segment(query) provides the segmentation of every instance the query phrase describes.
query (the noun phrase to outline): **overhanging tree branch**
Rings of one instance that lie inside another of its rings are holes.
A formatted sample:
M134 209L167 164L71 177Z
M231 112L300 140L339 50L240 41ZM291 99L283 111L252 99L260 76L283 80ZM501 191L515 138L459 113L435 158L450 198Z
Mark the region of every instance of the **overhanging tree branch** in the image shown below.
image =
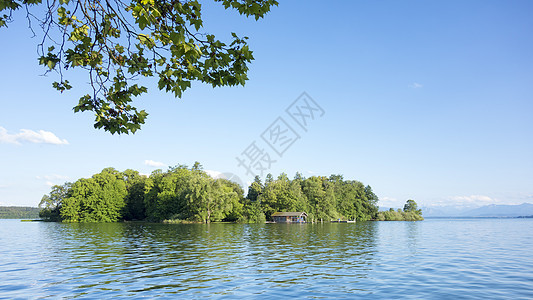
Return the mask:
M92 93L81 97L73 111L92 111L95 115L94 128L102 128L112 133L135 133L145 121L147 113L131 105L133 98L147 92L147 88L131 82L138 77L158 77L158 88L173 93L177 98L190 87L193 80L217 86L244 85L247 79L248 64L253 60L252 52L248 47L246 40L232 33L233 39L229 45L220 41L213 35L200 32L203 25L200 3L196 0L133 0L128 4L120 0L47 0L43 5L42 0L0 0L0 11L9 13L0 16L0 28L12 21L12 13L24 5L29 26L32 31L31 18L39 19L43 39L38 46L39 63L47 68L47 72L54 70L59 73L59 81L52 84L60 92L73 88L65 78L63 71L75 68L86 69ZM231 8L246 16L253 16L256 20L263 17L273 5L278 5L277 0L213 0L221 3L227 9ZM32 6L45 5L46 9L43 18L38 18L31 11Z

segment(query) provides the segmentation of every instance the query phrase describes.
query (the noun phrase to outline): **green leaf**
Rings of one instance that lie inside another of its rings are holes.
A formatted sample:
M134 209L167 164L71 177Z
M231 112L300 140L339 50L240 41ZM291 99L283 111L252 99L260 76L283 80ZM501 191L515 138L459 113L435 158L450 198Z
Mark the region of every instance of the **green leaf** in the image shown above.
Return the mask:
M66 17L66 11L65 7L62 7L62 6L58 8L57 11L59 17L62 18Z
M185 41L185 37L184 35L174 31L172 32L170 32L170 38L175 45L177 45L183 43Z

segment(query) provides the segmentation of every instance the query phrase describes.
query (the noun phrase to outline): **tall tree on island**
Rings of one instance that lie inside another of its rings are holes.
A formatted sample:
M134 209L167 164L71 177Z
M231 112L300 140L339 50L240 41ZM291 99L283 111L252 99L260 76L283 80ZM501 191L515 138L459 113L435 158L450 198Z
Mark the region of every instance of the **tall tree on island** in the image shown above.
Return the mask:
M284 172L275 179L270 173L267 177L263 186L258 176L248 188L248 197L244 198L242 186L227 179L214 179L204 171L199 163L195 163L192 168L182 165L171 167L166 171L156 170L148 177L130 169L120 172L112 168L107 168L89 178L82 178L73 183L53 187L51 192L43 197L41 203L43 219L70 222L114 222L124 220L141 220L176 223L185 222L200 222L207 223L220 221L245 222L264 222L273 212L306 211L311 221L328 221L339 218L362 221L371 219L375 217L377 197L369 186L364 186L361 182L353 180L345 180L339 175L333 175L329 177L319 176L304 178L298 173L292 181ZM385 219L422 219L416 213L416 202L409 200L405 209L414 211L390 214L382 213L379 217Z
M100 173L94 175L90 178L86 179L80 179L73 184L68 198L64 199L60 212L63 221L70 222L115 222L122 219L122 215L125 204L124 200L127 194L126 184L121 173L112 168L106 168Z
M39 217L46 221L61 221L60 210L64 200L69 197L70 190L73 184L68 182L62 185L53 185L52 189L48 195L44 195L39 203L38 207L43 209L39 213Z
M404 206L403 211L406 212L413 212L420 215L422 214L422 210L418 208L417 204L414 200L410 199L408 200L407 200L405 205Z
M144 200L144 195L146 176L142 175L137 171L129 169L122 172L126 184L127 194L125 198L125 205L124 212L123 216L125 220L144 220L146 216Z

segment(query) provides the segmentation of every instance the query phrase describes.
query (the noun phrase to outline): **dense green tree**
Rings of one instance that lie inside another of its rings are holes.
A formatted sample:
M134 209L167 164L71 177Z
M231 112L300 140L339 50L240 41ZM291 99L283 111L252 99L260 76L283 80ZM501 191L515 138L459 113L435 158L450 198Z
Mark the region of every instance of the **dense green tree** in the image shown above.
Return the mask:
M303 184L303 191L308 201L310 209L310 215L314 217L311 218L322 221L324 220L329 220L329 214L324 209L324 207L329 205L324 205L326 201L326 191L324 190L322 178L314 176L306 179Z
M277 179L272 181L267 185L265 187L260 197L263 210L268 219L272 213L279 211L296 211L299 207L297 202L298 200L295 196L291 187L291 183L286 174L282 173Z
M218 207L218 213L215 218L212 219L212 221L220 221L224 220L229 221L236 221L242 218L243 210L243 194L242 189L238 184L225 179L216 179L214 182L214 197L220 198L220 204Z
M189 219L206 223L217 221L221 221L229 216L239 219L242 209L242 205L240 201L242 197L235 191L233 186L227 183L227 181L218 179L216 180L209 177L196 175L190 181L186 197L187 201L187 211L189 211Z
M417 203L414 200L410 199L408 200L407 200L405 205L404 206L403 211L406 212L413 212L421 215L422 213L421 209L418 209Z
M297 211L299 206L298 204L298 200L295 196L293 191L291 188L291 181L284 172L278 178L275 183L275 188L277 196L277 207L280 207L279 211Z
M41 200L38 207L43 209L39 213L40 218L46 221L61 221L60 210L63 202L69 195L72 184L68 182L62 185L53 185L52 189L48 195L44 195Z
M197 161L192 165L194 166L190 169L193 171L199 171L203 170L203 166Z
M164 177L163 171L158 169L153 171L150 176L146 179L144 188L145 190L144 200L145 214L147 219L151 221L155 221L164 220L159 216L158 201L158 196L161 190L161 182Z
M379 199L378 197L373 191L370 185L365 186L365 195L367 200L366 211L367 209L367 214L371 215L374 218L378 211L378 203Z
M169 222L182 221L195 221L209 223L209 222L226 220L235 221L243 218L244 209L243 190L237 183L224 179L213 179L203 171L200 164L198 162L190 169L183 165L172 167L166 172L158 171L146 179L144 201L146 208L146 215L149 220L156 221L168 220Z
M189 183L194 175L193 171L189 170L183 164L178 166L169 168L169 171L164 173L160 171L154 173L145 181L145 196L144 201L146 209L146 215L148 219L155 221L160 221L168 219L186 219L189 214L186 210L187 203L185 197L189 187ZM199 171L202 176L207 177L208 175Z
M368 197L367 190L361 182L354 180L344 182L344 187L341 193L341 199L339 204L342 204L342 208L346 209L346 211L340 210L342 215L348 215L355 220L362 221L369 220L374 217L378 210L377 206L377 201L370 201Z
M290 182L290 193L294 200L293 208L290 210L295 211L302 211L306 212L309 211L309 205L306 197L302 190L302 185L303 181L300 176L300 178L296 177L293 181Z
M60 211L61 218L67 222L115 222L122 219L122 215L125 204L124 200L127 194L126 185L121 173L111 168L106 168L100 173L93 175L93 177L86 179L80 179L73 184L68 198L64 199Z
M270 217L271 214L277 211L277 197L276 192L273 186L272 182L266 184L262 192L257 199L260 204L261 209L264 214L265 214L267 218L271 218Z
M243 188L239 185L239 183L229 180L225 178L218 178L217 180L229 187L237 194L240 199L244 198L244 192Z
M248 188L248 192L246 198L243 202L243 210L242 215L239 221L243 222L252 223L260 223L266 221L266 217L264 213L263 208L261 204L261 197L263 193L264 187L259 176L255 176L254 180Z
M328 220L336 219L340 217L336 209L336 203L337 201L335 191L332 184L328 180L327 178L322 176L322 184L325 191L325 196L322 202L318 206L320 211L316 212L317 216L320 216L320 221L325 220L330 221Z
M304 178L298 173L291 181L285 173L280 174L276 179L269 173L264 186L258 176L248 188L248 196L244 199L244 191L240 185L227 179L213 179L204 171L199 163L195 163L192 168L182 165L171 167L166 171L156 170L148 178L133 170L118 171L112 168L107 168L89 178L82 178L73 183L53 187L49 195L42 197L41 206L47 211L42 217L49 220L62 220L68 222L113 222L123 220L141 220L175 222L202 222L206 223L222 221L255 222L262 222L274 212L303 211L307 212L311 221L328 221L333 219L368 220L376 217L384 219L417 219L416 203L411 200L406 203L415 210L377 213L377 197L369 186L364 186L361 182L353 180L344 180L341 175L333 175L329 177L319 176Z
M345 217L350 220L356 220L361 214L362 204L361 193L358 189L360 186L355 181L351 182L337 181L335 183L337 194L337 208L339 213Z
M222 196L228 204L227 204L226 208L230 208L224 212L225 216L223 219L224 221L233 222L243 220L244 214L244 205L245 203L244 192L241 186L237 183L224 178L220 178L215 181L218 181L223 189Z
M81 97L73 111L93 111L96 116L94 126L115 133L136 132L145 121L147 113L132 106L133 98L147 92L147 88L137 83L138 77L154 77L158 79L158 88L172 93L179 98L194 80L215 86L244 85L247 78L248 64L254 59L246 41L247 37L241 38L232 32L232 42L222 42L213 35L203 32L202 5L196 0L171 1L163 0L134 0L130 2L93 0L86 1L76 0L43 1L39 0L0 0L0 28L13 20L13 11L24 8L30 27L35 18L43 30L41 42L38 46L39 62L49 71L56 71L59 75L59 81L53 83L53 87L62 92L73 88L66 78L68 69L86 70L91 91ZM277 1L273 0L215 0L225 7L237 10L240 14L258 19L263 17Z
M329 178L321 176L319 177L315 176L305 179L298 173L291 182L285 174L281 174L276 180L267 180L268 184L264 188L260 198L261 206L267 217L277 211L307 211L310 220L327 221L340 218L354 220L369 220L375 217L378 211L377 204L378 199L369 186L365 187L361 182L355 181L345 181L341 175L331 175Z
M303 176L300 172L296 172L296 173L293 180L298 182L302 182L305 178Z
M199 176L194 176L189 183L186 197L187 201L187 210L189 213L189 218L195 219L197 221L208 223L211 221L211 215L215 213L218 209L217 205L219 200L214 197L213 188L212 184L208 178Z
M266 176L265 180L265 184L264 185L266 186L271 183L274 179L273 175L270 173L269 172Z
M126 184L127 194L125 198L125 205L124 212L123 216L125 220L144 220L146 217L146 210L144 202L144 196L146 176L140 175L138 171L128 169L123 172L124 179Z
M263 210L259 201L258 201L250 203L247 207L246 205L244 209L246 217L245 221L249 223L264 223L266 220L266 216L263 211Z
M417 208L417 205L415 201L410 199L406 203L403 210L398 208L396 211L392 208L387 211L377 213L376 220L385 221L419 221L424 220L421 210Z
M248 189L247 198L248 199L253 202L254 202L258 199L259 195L263 192L263 185L259 176L255 176L254 180L251 184Z

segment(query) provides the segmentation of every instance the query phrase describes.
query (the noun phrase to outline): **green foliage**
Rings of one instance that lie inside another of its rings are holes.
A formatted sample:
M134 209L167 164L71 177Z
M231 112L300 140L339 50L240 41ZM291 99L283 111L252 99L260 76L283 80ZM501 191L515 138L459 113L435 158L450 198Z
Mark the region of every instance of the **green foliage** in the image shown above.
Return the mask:
M379 212L376 217L376 220L381 221L420 221L425 219L422 216L422 211L417 208L417 203L413 200L407 200L403 210L399 209L395 212L392 208L388 211Z
M57 185L53 186L51 191L48 195L44 195L41 200L39 204L39 208L43 208L39 214L40 218L46 221L61 221L60 209L65 198L70 197L70 192L72 184L68 182L62 185Z
M39 46L39 64L44 66L47 72L56 71L61 79L52 86L60 92L73 88L63 74L69 69L81 69L87 72L92 91L82 96L74 108L75 112L92 111L95 115L94 128L101 128L114 134L133 133L144 124L148 113L131 105L133 98L148 92L146 87L131 82L143 77L156 77L158 89L173 93L177 98L196 81L206 83L214 87L244 85L247 79L248 65L254 58L245 38L231 32L232 39L224 43L213 35L203 32L202 5L196 0L173 1L157 0L134 0L130 2L93 0L89 1L67 0L44 2L40 0L0 0L0 12L7 12L0 16L0 28L12 21L13 11L25 7L28 19L37 18L43 30L42 42ZM259 19L269 12L272 6L278 6L277 0L215 0L228 9L234 9L242 15ZM45 6L45 15L38 17L39 9L32 10L33 5Z
M327 201L332 199L326 199L326 191L323 185L324 177L319 177L314 176L304 180L302 190L307 199L308 199L310 211L309 214L315 217L310 219L321 220L319 221L327 220L331 218L335 218L334 216L329 214L330 212L325 210L325 208L332 208Z
M250 214L258 215L262 211L268 220L272 213L278 211L307 211L309 221L328 221L336 219L361 220L369 220L374 218L378 209L376 205L378 199L369 186L366 187L358 181L345 181L340 175L333 175L328 178L323 176L315 176L305 179L298 172L293 180L289 180L285 174L281 174L276 180L269 174L266 179L263 189L259 192L260 182L254 181L248 190L254 192L253 196L247 195L252 205L258 203L261 210L257 208L248 210Z
M207 223L217 221L235 221L243 219L244 205L243 190L238 184L224 179L214 179L210 177L203 171L199 163L195 163L191 170L182 165L171 168L166 172L155 171L146 181L144 198L147 219L154 221L181 222L203 222Z
M149 220L158 221L175 218L184 219L188 218L188 213L183 209L187 206L185 197L189 187L189 183L195 173L201 174L204 172L198 171L194 172L190 170L185 166L180 165L169 169L169 171L164 173L159 171L154 172L146 181L144 202L146 209L146 216Z
M225 205L223 221L234 222L240 221L243 219L244 207L244 193L242 188L236 183L226 179L217 179L217 186L219 186L218 193L214 196L221 197Z
M255 201L253 202L247 199L244 202L243 213L241 217L237 221L241 223L263 223L266 221L266 217L259 201Z
M140 175L138 171L128 169L122 173L126 184L127 194L124 200L125 204L123 215L124 220L144 220L146 217L144 199L144 195L146 176Z
M315 176L305 179L298 173L292 181L283 173L275 179L272 175L267 176L264 185L257 176L248 189L248 196L244 199L243 190L237 183L224 179L213 179L204 171L199 163L195 163L191 169L184 165L171 166L167 171L155 170L148 178L133 170L120 172L112 168L107 168L87 179L82 178L73 183L67 183L62 186L54 186L49 194L44 196L40 205L44 209L41 218L52 221L77 222L114 222L124 220L145 220L159 222L178 223L199 222L206 223L224 221L250 223L265 222L274 212L301 211L308 212L308 221L329 221L334 219L363 220L375 219L377 212L377 197L369 186L364 186L361 182L353 180L344 180L340 175L333 175L329 177Z
M376 214L378 210L377 205L378 198L372 191L370 186L364 186L361 182L352 180L347 181L343 181L341 176L333 175L330 178L334 185L337 196L338 208L340 214L350 220L355 220L364 221L372 219Z
M305 208L298 205L299 203L291 188L291 183L285 174L281 174L277 180L268 181L259 197L263 208L264 213L268 216L275 212L280 211L293 211L302 210Z
M252 182L248 189L247 198L248 199L253 202L255 202L258 198L260 194L261 194L264 187L262 183L261 182L261 178L260 180L259 176L255 176L254 181L255 182Z
M412 212L421 215L422 213L421 209L418 209L417 203L413 200L409 199L404 206L403 211L406 212Z
M127 194L126 185L121 173L111 168L106 168L101 173L93 175L93 177L88 179L80 179L73 184L68 198L64 199L60 211L62 220L66 222L115 222L122 219L122 215L125 204L124 200Z

